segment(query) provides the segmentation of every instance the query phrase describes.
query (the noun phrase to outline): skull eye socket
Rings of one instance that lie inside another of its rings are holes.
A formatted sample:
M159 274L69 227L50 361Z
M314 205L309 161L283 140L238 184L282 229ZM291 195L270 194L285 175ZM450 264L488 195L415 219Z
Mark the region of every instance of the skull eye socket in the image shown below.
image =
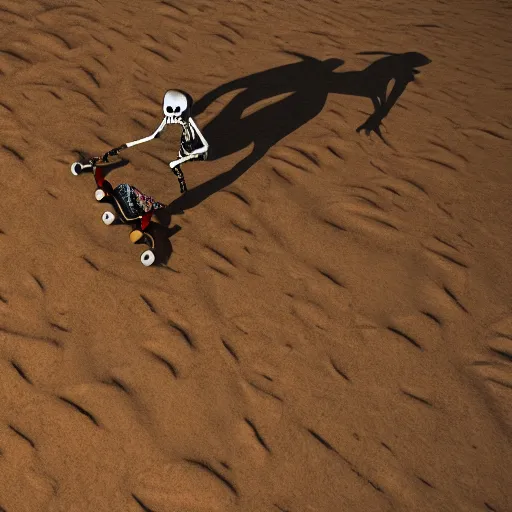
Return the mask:
M173 114L178 114L181 112L181 108L182 107L178 106L174 108L171 106L167 106L166 108L166 112L170 114L175 113Z

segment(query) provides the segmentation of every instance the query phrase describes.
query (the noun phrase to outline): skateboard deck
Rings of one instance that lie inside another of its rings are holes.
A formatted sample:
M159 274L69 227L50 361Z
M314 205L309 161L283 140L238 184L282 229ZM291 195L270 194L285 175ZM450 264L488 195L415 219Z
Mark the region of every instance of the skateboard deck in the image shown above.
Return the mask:
M151 241L152 248L154 248L154 239L149 233L145 232L150 223L151 218L154 212L159 209L164 208L164 204L157 201L150 196L143 193L134 186L124 183L120 184L113 188L109 181L104 178L100 168L97 167L94 172L95 181L99 189L103 191L106 197L112 199L114 207L121 217L124 222L129 223L140 221L140 229L144 235L148 237Z
M150 249L141 254L141 262L146 266L152 265L156 258L152 251L155 247L155 241L152 235L146 231L150 224L153 213L158 209L165 208L164 204L157 201L152 197L143 193L135 187L126 183L119 184L114 188L104 176L102 168L116 162L117 155L114 155L114 160L103 161L102 158L93 157L85 163L75 162L71 167L71 171L75 176L85 171L92 171L97 187L95 195L97 201L108 200L112 205L123 223L132 224L136 223L137 227L130 232L130 239L133 244L143 240ZM102 217L104 224L109 225L115 221L115 215L106 210Z

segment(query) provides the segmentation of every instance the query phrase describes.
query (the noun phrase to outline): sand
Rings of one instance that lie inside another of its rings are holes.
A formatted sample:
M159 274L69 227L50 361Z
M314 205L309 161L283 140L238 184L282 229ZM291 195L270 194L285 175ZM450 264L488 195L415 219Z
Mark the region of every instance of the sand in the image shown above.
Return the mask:
M0 0L0 182L2 189L0 225L0 510L10 512L376 512L511 511L512 348L512 71L511 4L506 1L467 2L287 1L25 1ZM100 218L106 206L95 201L92 175L72 176L70 163L151 134L162 120L162 94L172 88L186 89L196 100L194 116L211 145L211 160L183 165L189 191L184 197L167 164L177 156L179 130L174 125L161 138L122 153L128 163L108 175L113 184L128 182L170 206L151 226L158 240L158 264L145 268L138 259L145 246L130 244L127 225L104 226ZM419 52L429 60L401 93L378 129L370 92L388 70L400 84L407 52ZM400 54L395 60L373 51Z

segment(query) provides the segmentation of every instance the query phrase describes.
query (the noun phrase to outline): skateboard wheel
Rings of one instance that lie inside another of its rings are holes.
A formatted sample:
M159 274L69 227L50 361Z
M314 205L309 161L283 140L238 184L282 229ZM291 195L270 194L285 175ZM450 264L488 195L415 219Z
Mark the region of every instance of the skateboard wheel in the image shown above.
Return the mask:
M81 164L78 162L74 162L71 166L71 172L73 175L78 176L82 170L82 164Z
M95 192L95 197L97 201L100 201L105 198L106 194L105 193L102 189L97 189Z
M130 241L133 243L135 243L139 241L143 236L143 232L140 230L133 230L130 234Z
M155 260L155 256L153 252L151 250L147 250L142 253L141 257L141 261L144 266L149 266L153 264Z
M108 211L105 211L102 216L102 220L106 225L110 225L114 222L115 218L114 214Z

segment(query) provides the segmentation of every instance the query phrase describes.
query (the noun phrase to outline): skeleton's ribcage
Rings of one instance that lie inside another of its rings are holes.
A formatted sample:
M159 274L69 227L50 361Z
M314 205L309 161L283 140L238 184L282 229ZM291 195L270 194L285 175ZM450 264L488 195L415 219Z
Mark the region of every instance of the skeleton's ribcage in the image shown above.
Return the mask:
M197 137L187 141L183 135L180 142L180 152L184 155L182 156L186 156L193 152L193 151L202 147L202 144L199 138Z

